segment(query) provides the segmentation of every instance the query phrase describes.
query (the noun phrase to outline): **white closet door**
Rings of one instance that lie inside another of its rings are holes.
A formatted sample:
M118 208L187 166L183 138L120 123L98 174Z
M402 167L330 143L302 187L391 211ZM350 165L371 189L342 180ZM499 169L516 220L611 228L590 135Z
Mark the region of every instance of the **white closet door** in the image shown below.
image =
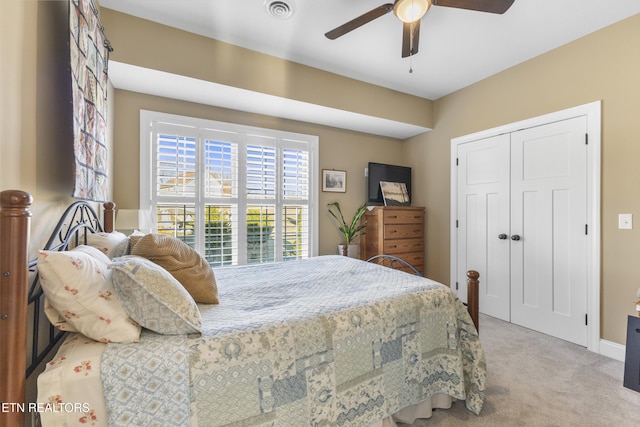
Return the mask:
M466 271L472 269L482 272L479 293L479 312L508 321L510 320L509 261L509 192L510 170L510 138L507 134L459 145L457 154L458 162L458 183L457 198L458 214L457 271L459 294L462 299L466 298Z
M511 133L511 322L585 346L588 334L585 319L587 311L587 238L586 234L587 216L587 149L585 138L587 129L585 116Z

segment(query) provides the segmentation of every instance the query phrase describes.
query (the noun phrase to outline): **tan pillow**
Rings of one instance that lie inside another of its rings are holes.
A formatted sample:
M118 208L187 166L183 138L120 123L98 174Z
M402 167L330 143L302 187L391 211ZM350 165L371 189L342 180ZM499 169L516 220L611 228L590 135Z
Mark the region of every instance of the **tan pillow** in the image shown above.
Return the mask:
M204 258L192 248L182 241L172 236L157 234L149 234L142 236L130 236L131 247L130 254L141 256L159 265L170 272L172 276L182 284L197 303L219 304L217 287L213 270Z

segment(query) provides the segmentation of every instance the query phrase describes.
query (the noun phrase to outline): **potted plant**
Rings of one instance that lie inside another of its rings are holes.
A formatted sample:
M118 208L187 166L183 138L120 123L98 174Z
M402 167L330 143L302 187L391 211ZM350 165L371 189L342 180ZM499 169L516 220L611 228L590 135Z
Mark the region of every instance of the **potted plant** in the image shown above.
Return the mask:
M364 203L358 208L350 222L345 221L339 202L328 203L328 209L330 214L336 222L339 230L344 237L345 243L338 246L339 250L342 255L357 258L359 257L359 246L352 244L355 238L366 233L363 230L367 222L361 223L361 218L366 211L367 207Z

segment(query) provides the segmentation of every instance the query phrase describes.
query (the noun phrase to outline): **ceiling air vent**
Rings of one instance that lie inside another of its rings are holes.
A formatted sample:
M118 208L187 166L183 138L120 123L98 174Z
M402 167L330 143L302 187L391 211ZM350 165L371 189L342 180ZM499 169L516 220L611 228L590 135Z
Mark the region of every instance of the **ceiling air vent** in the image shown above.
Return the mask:
M280 0L266 0L264 4L269 15L277 19L286 19L293 15L293 8L291 3L286 1Z

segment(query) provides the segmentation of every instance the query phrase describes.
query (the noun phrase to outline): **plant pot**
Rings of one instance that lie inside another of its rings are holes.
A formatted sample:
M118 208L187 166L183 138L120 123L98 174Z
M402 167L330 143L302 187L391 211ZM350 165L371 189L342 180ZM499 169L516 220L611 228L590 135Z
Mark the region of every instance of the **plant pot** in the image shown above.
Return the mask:
M360 255L360 252L359 245L353 244L352 245L348 245L347 254L348 257L359 259ZM343 250L343 248L345 245L342 244L338 245L338 254L340 255L344 255Z

